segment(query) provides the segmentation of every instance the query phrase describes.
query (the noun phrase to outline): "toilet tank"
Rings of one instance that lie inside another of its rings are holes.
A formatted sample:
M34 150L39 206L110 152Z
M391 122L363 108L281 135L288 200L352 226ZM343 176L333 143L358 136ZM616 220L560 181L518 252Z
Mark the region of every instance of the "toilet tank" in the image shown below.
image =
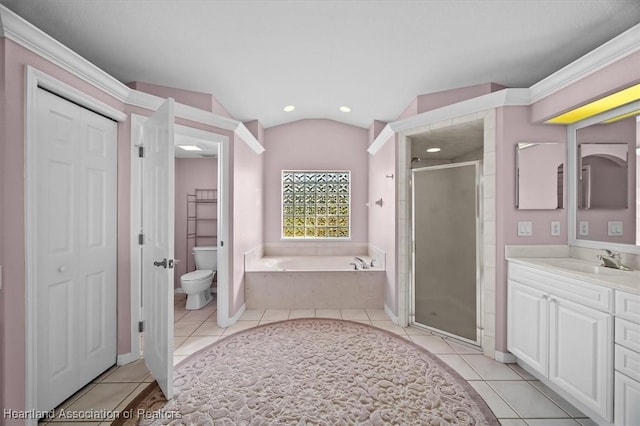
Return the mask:
M194 247L193 252L195 260L196 270L217 270L217 246L201 246L199 247Z

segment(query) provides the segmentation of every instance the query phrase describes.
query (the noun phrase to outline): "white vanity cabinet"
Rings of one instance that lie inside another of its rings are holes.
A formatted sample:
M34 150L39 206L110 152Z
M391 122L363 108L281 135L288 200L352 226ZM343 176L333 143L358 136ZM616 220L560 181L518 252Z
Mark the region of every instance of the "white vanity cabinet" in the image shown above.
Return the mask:
M530 371L537 372L539 377L558 392L580 403L590 411L608 422L613 421L613 310L613 290L602 286L516 263L509 262L507 329L507 345L510 352Z
M615 329L615 408L614 413L615 425L625 426L632 425L640 425L640 296L616 290Z

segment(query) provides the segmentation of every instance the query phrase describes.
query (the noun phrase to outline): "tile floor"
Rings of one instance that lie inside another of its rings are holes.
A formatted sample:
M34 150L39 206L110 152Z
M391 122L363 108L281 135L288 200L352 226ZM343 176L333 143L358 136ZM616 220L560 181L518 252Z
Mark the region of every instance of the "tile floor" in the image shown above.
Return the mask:
M485 400L503 426L574 426L595 424L570 404L516 365L503 365L484 356L474 347L412 327L402 328L390 321L383 310L344 309L340 310L247 310L237 323L225 329L217 327L214 302L200 311L185 311L184 306L184 295L177 295L175 300L174 355L174 365L196 351L230 334L269 322L304 317L324 317L358 321L390 331L427 349L439 357L462 375ZM106 416L123 410L136 395L153 381L142 360L120 367L113 367L66 401L56 411L56 417L40 424L106 425L111 423ZM62 417L63 409L67 412L89 412L98 416L90 421L71 421Z

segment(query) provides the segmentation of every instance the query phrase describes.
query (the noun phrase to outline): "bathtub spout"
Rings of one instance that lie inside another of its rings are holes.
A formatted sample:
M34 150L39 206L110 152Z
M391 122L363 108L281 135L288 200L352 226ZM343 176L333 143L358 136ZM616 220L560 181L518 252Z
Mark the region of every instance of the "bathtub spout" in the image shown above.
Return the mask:
M359 262L362 269L369 269L369 265L361 258L356 256L354 259L355 260Z

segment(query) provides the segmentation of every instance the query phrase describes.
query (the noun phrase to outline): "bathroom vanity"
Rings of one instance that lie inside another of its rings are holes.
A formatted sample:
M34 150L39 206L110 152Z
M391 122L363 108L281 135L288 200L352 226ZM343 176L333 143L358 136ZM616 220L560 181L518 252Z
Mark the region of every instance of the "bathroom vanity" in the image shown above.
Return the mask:
M601 266L596 262L566 257L553 258L508 258L507 349L514 355L521 366L568 400L599 424L606 425L640 425L640 271L621 271Z

